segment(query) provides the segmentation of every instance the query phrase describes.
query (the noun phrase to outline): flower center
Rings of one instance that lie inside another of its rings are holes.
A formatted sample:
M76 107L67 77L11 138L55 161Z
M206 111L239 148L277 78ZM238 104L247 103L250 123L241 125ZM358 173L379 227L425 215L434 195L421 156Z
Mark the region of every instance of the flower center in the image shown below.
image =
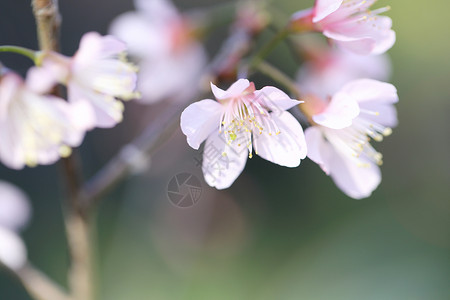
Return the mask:
M392 129L377 122L375 117L379 116L379 113L375 111L361 108L359 116L353 120L352 126L339 130L333 130L333 134L327 134L326 136L330 143L331 143L338 149L347 154L349 154L357 158L363 155L378 165L382 165L383 161L382 160L383 157L381 153L376 151L370 143L371 138L372 139L377 142L382 141L385 136L389 136L392 132ZM359 159L358 162L359 166L364 167L370 166L368 163L362 163Z
M246 95L239 97L230 99L227 109L223 113L220 119L219 132L223 134L224 138L228 145L232 145L234 142L237 147L247 147L249 152L249 158L252 158L252 140L254 141L258 135L265 133L271 136L281 134L279 128L271 115L270 109L265 106L260 99L255 98L254 95Z

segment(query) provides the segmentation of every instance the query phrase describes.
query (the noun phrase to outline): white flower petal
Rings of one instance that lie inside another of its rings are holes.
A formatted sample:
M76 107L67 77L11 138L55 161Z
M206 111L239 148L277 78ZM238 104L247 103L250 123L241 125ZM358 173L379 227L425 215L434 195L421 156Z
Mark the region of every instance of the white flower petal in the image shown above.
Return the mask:
M360 108L367 111L375 112L377 114L364 114L364 118L378 124L392 128L397 126L398 122L397 115L397 111L395 106L391 104L381 103L377 103L374 101L370 102L365 102L360 104Z
M2 121L0 124L0 141L1 139L0 148L0 159L3 164L8 167L14 169L20 170L25 166L24 155L24 149L17 146L20 143L14 137L11 133L15 131L13 124L10 124L10 122Z
M137 78L136 70L134 66L128 63L115 59L103 59L88 67L83 70L83 73L76 77L76 81L82 85L95 91L96 92L128 100L133 97L136 86Z
M27 253L26 248L22 240L18 235L11 231L3 227L0 227L0 262L12 270L18 270L26 264L27 258Z
M13 101L16 94L23 84L21 77L13 73L8 73L4 76L2 76L0 84L0 120L4 120L9 116L8 109L11 104L11 101Z
M211 84L211 88L214 95L218 100L223 100L234 97L240 96L250 85L250 84L249 80L245 79L240 79L234 83L225 91L219 88L212 83Z
M58 81L56 76L51 70L46 68L32 67L27 73L26 82L27 86L32 90L37 93L41 94L49 92L52 88Z
M359 55L365 55L372 54L377 45L375 40L371 38L345 39L343 38L339 40L337 39L336 35L333 35L329 32L323 34L330 38L335 39L335 43L341 47L341 48L356 54Z
M332 147L326 141L323 135L321 130L316 126L311 126L305 130L305 138L308 149L307 155L309 159L310 159L320 166L325 173L329 176L329 157L327 156L328 150L327 148Z
M327 107L323 112L312 117L313 121L323 126L334 129L341 129L350 126L352 123L353 119L357 117L360 111L358 104L352 96L342 92L337 92L333 97L331 101Z
M9 73L4 76L0 86L0 97L7 96L11 99L0 99L0 104L4 105L4 113L0 115L0 160L10 168L21 169L26 165L33 166L40 164L52 164L62 155L68 151L61 151L66 145L75 146L80 144L83 137L84 132L74 126L71 122L69 104L62 99L56 97L39 95L32 91L25 85L20 77L13 73Z
M255 91L255 95L257 100L262 104L267 107L272 111L284 111L289 109L303 102L298 100L292 99L285 93L279 89L275 87L270 86L266 86L260 90Z
M207 139L204 147L202 169L205 180L210 186L219 189L225 189L231 186L232 184L242 172L246 163L248 155L248 151L244 144L239 147L236 143L232 143L232 145L228 145L225 141L223 134L217 133L212 133Z
M110 27L110 33L118 37L127 44L130 54L135 55L143 59L155 59L160 58L166 53L170 51L171 42L169 37L166 32L167 29L162 28L159 24L154 24L151 19L146 17L144 14L133 12L129 12L121 15L113 21Z
M306 157L307 149L306 143L302 128L298 121L288 112L283 112L280 114L271 114L271 116L279 128L280 133L276 135L270 135L264 132L260 136L258 133L254 133L254 137L253 146L254 144L256 154L265 159L279 165L289 167L297 167L300 163L300 161Z
M142 98L137 101L145 103L154 103L161 100L173 98L181 101L194 95L198 88L198 79L203 71L203 67L206 63L206 54L203 48L196 43L191 46L185 48L183 52L171 55L160 56L156 60L151 59L141 63L141 66L138 79L138 89L142 94ZM180 97L180 90L183 90L183 97Z
M147 18L152 19L159 19L166 20L175 19L180 17L178 12L176 8L171 1L167 0L135 0L134 2L137 10L141 11L145 14Z
M74 127L81 131L86 131L92 129L96 126L96 116L95 111L91 103L86 100L81 98L69 104L69 116ZM74 142L69 144L73 146L79 146Z
M95 126L102 128L109 128L113 127L123 119L123 113L124 107L122 102L117 100L113 97L108 95L97 93L94 91L84 87L80 86L76 83L69 83L68 90L69 93L68 98L72 103L83 102L83 106L82 108L87 110L89 114L86 116L90 119L85 122L86 126L92 125L92 112L86 109L86 104L89 103L93 110L95 117ZM85 128L88 130L93 128Z
M386 35L382 38L378 40L376 45L372 51L371 55L379 55L384 53L391 48L392 48L395 43L396 39L396 34L393 30L389 30Z
M26 226L30 218L31 213L31 209L28 198L22 190L15 186L9 183L4 181L0 181L0 226L5 227L11 230L17 231L21 229Z
M75 69L79 69L88 66L97 60L102 59L109 58L117 55L127 49L126 44L111 35L103 36L96 32L89 32L84 34L80 42L80 46L73 59L74 60L73 67Z
M361 103L365 102L374 101L380 103L394 103L398 102L398 97L396 88L391 84L371 79L361 79L357 80L354 80L346 84L340 91L347 94L358 102Z
M336 150L330 160L330 175L338 187L347 195L355 199L359 199L369 197L374 190L376 189L381 181L381 173L379 167L370 161L363 158L357 158L340 154ZM360 164L366 164L363 166Z
M191 104L182 112L180 124L182 132L187 136L187 141L190 146L195 149L198 149L201 143L211 134L216 130L218 133L219 129L220 117L222 113L222 106L216 101L208 99Z

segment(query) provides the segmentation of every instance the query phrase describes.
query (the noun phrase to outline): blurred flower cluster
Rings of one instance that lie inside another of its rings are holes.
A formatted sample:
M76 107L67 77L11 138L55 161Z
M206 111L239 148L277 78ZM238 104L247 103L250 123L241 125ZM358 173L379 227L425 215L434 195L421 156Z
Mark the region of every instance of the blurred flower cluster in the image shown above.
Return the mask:
M97 127L112 127L122 120L123 104L117 98L128 100L137 96L135 89L138 69L124 59L125 44L112 36L101 36L97 33L92 32L84 35L81 41L79 49L73 57L67 57L52 51L35 52L31 53L37 65L29 70L25 81L17 74L3 67L0 85L0 114L2 145L0 149L0 160L9 167L16 169L39 164L51 164L58 160L60 156L67 157L72 153L70 147L75 147L80 145L87 130ZM67 102L54 92L58 83L67 87Z
M25 265L27 258L27 253L25 245L19 235L19 233L28 223L31 213L29 201L26 195L17 187L7 182L0 181L0 264L3 264L13 270L17 270Z

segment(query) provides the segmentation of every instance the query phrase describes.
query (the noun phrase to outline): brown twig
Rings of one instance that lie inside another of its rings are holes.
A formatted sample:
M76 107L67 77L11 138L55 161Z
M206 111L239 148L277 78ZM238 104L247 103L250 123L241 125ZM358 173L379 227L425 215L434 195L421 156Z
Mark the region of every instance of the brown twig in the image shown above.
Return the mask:
M36 269L32 265L28 264L22 268L15 273L20 279L29 293L32 297L38 300L73 300L65 291L43 273Z
M48 51L59 51L59 30L61 22L61 18L59 13L58 4L58 0L32 0L33 13L36 19L38 38L39 43L41 50Z
M81 186L79 166L73 154L70 158L61 159L66 179L69 199L68 204L68 211L65 217L67 233L68 243L71 254L71 268L69 272L69 281L71 293L75 300L91 300L93 297L93 274L89 232L89 223L87 214L81 205L78 198L78 192ZM42 51L59 51L59 30L61 22L57 0L32 0L33 13L34 13L36 20L39 45ZM59 91L55 89L54 94L59 96Z
M157 119L153 120L146 130L132 142L124 146L120 152L112 159L86 184L79 197L86 208L92 205L119 182L132 172L136 164L145 163L145 157L149 157L154 151L177 127L181 113L180 108L173 105L165 109L164 113L158 116Z

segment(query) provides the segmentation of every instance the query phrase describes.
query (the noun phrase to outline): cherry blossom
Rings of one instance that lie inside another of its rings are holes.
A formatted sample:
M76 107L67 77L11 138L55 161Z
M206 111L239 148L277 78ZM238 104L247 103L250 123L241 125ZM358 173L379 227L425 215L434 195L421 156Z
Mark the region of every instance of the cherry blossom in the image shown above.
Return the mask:
M301 31L306 29L310 29L322 32L327 37L332 40L341 47L347 50L361 55L380 54L385 52L392 47L396 40L395 32L391 29L392 25L392 20L388 17L378 15L390 9L390 7L386 7L374 10L369 10L369 7L377 1L375 0L316 0L315 6L311 9L300 11L293 15L291 22L291 26L294 31Z
M389 57L385 54L381 55L363 56L335 48L331 49L328 48L324 49L316 47L310 49L311 55L308 54L309 59L301 66L298 72L296 82L297 80L300 90L305 95L314 95L326 98L332 95L348 82L362 78L369 78L384 81L389 79L391 72L391 65Z
M186 136L188 144L194 149L198 149L201 143L206 140L203 152L203 159L202 168L206 182L211 186L221 189L228 188L236 179L245 167L247 157L251 158L254 149L256 154L265 159L279 165L289 167L295 167L299 165L301 160L306 157L306 144L302 128L296 119L286 110L302 102L292 99L276 87L267 86L260 90L255 90L254 84L245 79L240 79L225 91L211 84L212 91L217 101L206 99L192 104L185 109L181 116L181 129Z
M85 133L81 128L76 112L83 113L84 107L77 105L72 105L59 98L52 96L45 96L35 91L29 84L24 82L20 76L12 72L7 72L0 80L0 161L7 166L14 169L22 169L25 165L32 166L39 164L52 164L62 156L68 156L71 152L70 148L80 145Z
M196 90L198 83L198 79L206 63L206 54L204 49L196 39L192 22L180 14L171 2L166 0L135 0L136 11L122 14L113 21L110 28L110 32L127 43L131 55L136 57L139 62L140 74L138 81L138 89L142 94L141 102L152 103L180 95L178 91L183 90L184 99L188 99Z
M392 131L391 127L397 126L396 108L392 105L398 101L397 91L393 85L370 79L362 79L349 82L333 95L330 101L319 97L311 97L307 98L303 107L313 126L305 130L305 135L308 146L308 157L319 165L334 181L339 188L350 197L358 199L370 196L372 192L379 184L381 180L381 174L378 166L382 164L382 154L376 151L371 145L369 140L382 141L384 136L390 135Z
M30 75L30 81L33 86L47 88L58 82L67 86L68 96L68 101L91 108L83 115L84 125L86 131L95 127L109 128L114 126L123 119L124 104L117 99L129 100L139 96L135 90L137 78L137 68L126 60L124 55L127 48L125 44L112 36L102 36L94 31L83 35L78 50L73 57L68 57L55 52L43 53L41 66L32 69Z

